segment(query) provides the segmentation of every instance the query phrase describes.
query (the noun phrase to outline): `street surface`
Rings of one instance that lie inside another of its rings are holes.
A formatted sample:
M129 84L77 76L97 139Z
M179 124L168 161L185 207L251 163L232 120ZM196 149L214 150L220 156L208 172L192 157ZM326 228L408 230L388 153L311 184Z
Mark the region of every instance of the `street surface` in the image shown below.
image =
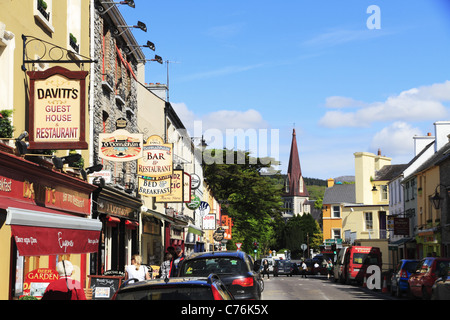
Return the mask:
M348 285L337 283L322 276L309 276L305 279L298 275L290 277L284 276L272 277L268 280L266 276L264 282L265 288L262 294L262 300L390 300L395 299L388 293L382 293L379 291L372 291L357 285Z

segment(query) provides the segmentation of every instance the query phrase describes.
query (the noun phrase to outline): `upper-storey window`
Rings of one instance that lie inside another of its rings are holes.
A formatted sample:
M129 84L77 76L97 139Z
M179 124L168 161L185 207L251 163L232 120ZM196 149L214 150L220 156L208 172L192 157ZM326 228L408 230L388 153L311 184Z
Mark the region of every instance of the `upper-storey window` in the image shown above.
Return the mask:
M81 6L82 8L81 0L67 0L67 46L69 50L76 53L80 54L81 34Z
M33 12L34 16L42 25L46 30L52 33L55 31L53 26L52 3L53 0L33 0Z

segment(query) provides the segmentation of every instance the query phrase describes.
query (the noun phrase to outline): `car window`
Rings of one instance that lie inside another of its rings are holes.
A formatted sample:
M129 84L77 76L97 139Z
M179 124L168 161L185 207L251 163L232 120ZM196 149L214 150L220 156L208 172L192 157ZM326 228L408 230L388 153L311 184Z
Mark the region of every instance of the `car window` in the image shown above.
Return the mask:
M221 257L219 258L212 258L189 260L185 261L181 270L180 273L181 276L207 276L212 273L219 274L217 275L226 274L241 274L247 271L244 261L240 259L232 257Z
M193 287L189 286L187 287L185 286L181 287L166 285L168 286L160 286L140 288L139 290L124 290L118 293L115 300L213 300L213 295L210 287L208 286Z
M403 265L403 269L410 273L414 273L417 267L417 262L415 261L411 261L409 262L405 262L404 267Z

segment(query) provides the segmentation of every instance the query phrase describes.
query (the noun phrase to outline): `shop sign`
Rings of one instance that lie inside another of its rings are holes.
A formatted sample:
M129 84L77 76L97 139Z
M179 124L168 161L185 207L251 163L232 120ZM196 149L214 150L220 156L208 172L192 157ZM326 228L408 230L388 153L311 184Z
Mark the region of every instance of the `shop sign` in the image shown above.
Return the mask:
M119 129L111 133L103 133L99 134L99 157L111 161L120 162L131 161L136 160L142 157L143 145L143 135L138 133L139 134L133 134L123 129Z
M409 226L409 218L394 218L394 235L400 235L409 236L410 227Z
M88 71L71 71L61 67L57 66L44 71L32 71L27 73L30 78L29 123L29 149L87 149L88 145L86 141L85 132L85 121L86 87L85 81Z
M216 221L215 214L208 214L203 217L203 229L206 230L215 230L216 228Z
M191 175L191 189L194 190L199 188L200 186L201 181L199 176L197 174L193 173L189 175Z
M201 201L199 197L197 195L193 194L190 197L190 202L186 204L187 208L192 209L190 210L194 210L198 208L199 208Z
M136 219L136 212L133 208L116 204L102 199L98 199L98 209L97 207L98 212L110 215L127 218L130 219Z
M171 176L171 189L169 194L162 196L156 196L155 200L156 202L173 203L180 203L184 202L184 194L183 190L184 178L184 174L183 170L181 170L175 169L177 170L173 170L173 174Z
M173 147L173 144L166 144L160 136L154 135L148 139L143 147L143 154L142 158L138 159L138 175L153 178L154 180L165 179L170 178L173 172L173 155L172 151Z
M90 193L81 192L61 186L54 186L49 183L41 183L37 181L30 181L26 179L19 181L23 178L19 177L13 179L0 176L0 195L3 195L14 198L34 204L38 204L43 205L48 208L74 212L85 215L90 215Z
M52 282L59 279L59 276L56 270L48 268L41 268L28 272L26 275L23 287L23 294L26 296L42 297L48 285Z
M139 177L139 183L138 194L149 197L164 196L168 196L171 192L171 177L165 179L156 181L143 176L144 177Z
M184 172L183 191L183 200L185 203L189 203L191 200L190 196L191 194L191 175L185 172Z
M204 216L208 215L210 211L210 207L208 203L204 201L201 201L199 208L199 210L200 216L204 217Z

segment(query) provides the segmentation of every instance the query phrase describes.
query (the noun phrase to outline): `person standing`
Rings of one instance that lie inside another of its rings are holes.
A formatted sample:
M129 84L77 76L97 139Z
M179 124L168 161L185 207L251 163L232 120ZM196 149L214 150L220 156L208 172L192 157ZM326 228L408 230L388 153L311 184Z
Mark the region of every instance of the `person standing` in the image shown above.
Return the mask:
M151 279L147 267L141 265L142 261L142 259L140 255L134 254L131 259L131 265L126 266L125 275L125 280L136 278L134 279L138 279L138 281L142 281Z
M163 263L161 265L159 274L160 278L164 279L169 277L170 273L170 269L171 261L173 257L171 253L170 252L166 252L165 254Z
M45 291L41 300L86 300L85 294L80 282L71 278L73 271L73 266L71 262L67 260L63 260L57 263L56 270L59 275L59 279L50 283L47 287Z
M269 272L269 264L267 259L264 259L263 264L263 272L262 277L264 280L264 274L267 274L268 279L270 279Z
M185 258L184 255L183 251L181 247L177 247L175 250L176 254L172 259L170 269L170 276L168 277L177 277L178 275L178 271L179 265L184 258Z

